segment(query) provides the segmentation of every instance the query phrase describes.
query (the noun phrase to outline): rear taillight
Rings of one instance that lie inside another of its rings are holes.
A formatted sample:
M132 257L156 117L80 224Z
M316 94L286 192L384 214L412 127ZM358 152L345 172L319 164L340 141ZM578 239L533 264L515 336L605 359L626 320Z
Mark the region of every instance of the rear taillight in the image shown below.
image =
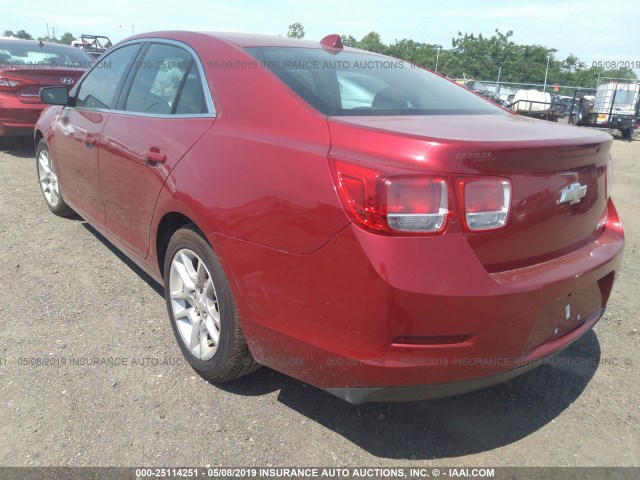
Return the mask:
M607 205L596 226L596 231L603 229L605 227L608 220L608 202Z
M478 231L498 229L506 225L511 203L511 184L509 180L504 178L486 177L480 178L470 177L468 178L457 179L458 196L461 207L465 213L464 218L466 226L470 231Z
M348 214L360 224L370 229L383 233L427 234L441 233L446 227L447 219L450 213L448 183L445 177L428 175L407 175L390 167L384 171L333 159L330 161L337 190Z
M606 203L604 211L599 220L596 226L596 231L603 229L606 225L608 220L609 200L611 196L612 191L613 171L613 162L611 157L609 157L606 163L605 172L605 193Z
M342 203L350 217L362 226L380 233L400 235L421 235L440 234L446 230L450 218L458 216L454 206L451 178L447 175L408 174L406 170L382 165L366 166L332 158L330 163L335 184ZM507 223L511 200L511 184L509 180L501 177L456 177L458 203L464 214L464 225L472 232L501 228Z
M30 84L35 84L38 82L28 80L12 78L13 77L8 77L0 73L0 91L17 91L25 85Z
M605 189L606 199L611 197L613 177L613 162L611 158L609 158L606 164L605 177Z

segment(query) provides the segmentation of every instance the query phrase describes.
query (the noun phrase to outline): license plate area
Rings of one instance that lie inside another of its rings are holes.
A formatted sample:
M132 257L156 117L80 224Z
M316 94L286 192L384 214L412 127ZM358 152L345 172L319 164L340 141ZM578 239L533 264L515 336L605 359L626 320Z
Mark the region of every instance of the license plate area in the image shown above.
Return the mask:
M603 306L603 293L597 281L588 287L562 296L547 304L540 314L535 327L525 346L523 353L527 353L541 345L564 335L579 326L582 322Z

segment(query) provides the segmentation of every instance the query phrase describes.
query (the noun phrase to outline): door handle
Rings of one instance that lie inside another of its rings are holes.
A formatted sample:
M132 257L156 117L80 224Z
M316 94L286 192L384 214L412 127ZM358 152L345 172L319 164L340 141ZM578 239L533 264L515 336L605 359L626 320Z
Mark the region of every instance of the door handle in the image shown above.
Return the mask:
M144 152L144 158L149 162L160 163L164 163L166 160L166 155L155 151L149 150Z
M86 146L93 146L97 144L98 143L96 138L89 136L85 136L83 139L83 144L84 142Z

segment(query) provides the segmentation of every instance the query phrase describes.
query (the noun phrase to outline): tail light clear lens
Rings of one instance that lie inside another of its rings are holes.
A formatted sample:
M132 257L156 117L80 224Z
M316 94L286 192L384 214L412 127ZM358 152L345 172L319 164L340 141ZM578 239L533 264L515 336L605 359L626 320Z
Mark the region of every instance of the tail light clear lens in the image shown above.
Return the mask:
M386 198L383 206L386 210L387 223L391 229L399 231L428 232L438 232L444 229L448 213L448 190L446 180L439 177L420 176L416 177L392 177L384 183Z
M506 224L511 204L511 184L508 179L500 178L467 178L458 180L458 192L462 207L465 213L465 222L468 229L474 231L490 230L500 228Z

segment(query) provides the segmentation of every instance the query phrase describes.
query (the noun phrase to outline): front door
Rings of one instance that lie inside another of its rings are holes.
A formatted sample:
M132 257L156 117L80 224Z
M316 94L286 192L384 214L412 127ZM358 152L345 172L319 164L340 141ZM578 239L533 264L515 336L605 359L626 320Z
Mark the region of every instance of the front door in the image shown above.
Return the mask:
M99 167L102 138L102 131L118 99L119 90L141 44L134 44L116 49L95 65L72 94L72 106L64 108L54 125L55 135L55 156L57 160L58 174L65 197L71 206L101 225L105 223L105 210L100 189Z

